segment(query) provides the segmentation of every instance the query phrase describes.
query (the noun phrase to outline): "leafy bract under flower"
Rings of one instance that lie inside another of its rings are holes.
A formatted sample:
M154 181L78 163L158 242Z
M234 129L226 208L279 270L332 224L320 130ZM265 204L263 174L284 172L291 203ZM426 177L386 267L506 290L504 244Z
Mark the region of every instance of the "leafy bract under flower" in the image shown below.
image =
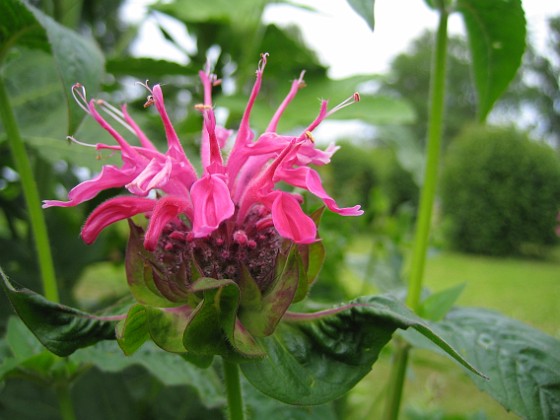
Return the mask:
M208 238L226 221L233 221L234 231L247 229L247 218L255 206L259 206L262 217L257 223L272 224L280 236L298 244L312 243L318 239L315 222L301 210L301 196L275 188L281 182L306 190L320 198L329 210L347 216L356 216L363 213L359 206L340 208L324 189L319 175L309 164L322 165L328 163L336 148L332 146L323 151L316 148L311 133L328 114L326 101L322 101L319 115L299 137L276 134L276 128L281 115L303 84L303 75L293 82L289 93L272 118L266 132L255 140L249 125L250 115L260 88L267 57L264 53L256 72L256 79L230 154L225 160L223 149L231 132L216 125L212 104L211 89L217 78L209 72L199 72L204 89L204 103L195 107L203 116L201 155L203 173L199 175L185 153L166 111L161 86L145 87L151 92L146 105L154 105L162 120L167 140L167 150L163 153L158 151L129 115L124 105L120 111L103 101L94 99L88 102L81 84L74 86L73 91L80 104L116 141L117 145L97 144L95 148L120 151L123 163L120 167L105 165L99 175L76 186L68 194L69 201L45 200L43 207L60 206L74 206L91 199L104 189L124 187L132 195L110 199L97 207L87 220L82 231L82 237L86 243L92 243L103 229L114 222L144 213L150 219L143 243L147 250L155 250L166 225L179 217L186 219L190 228L189 238ZM136 135L141 145L131 145L104 118L97 108L102 109ZM159 198L147 198L152 191L156 191Z

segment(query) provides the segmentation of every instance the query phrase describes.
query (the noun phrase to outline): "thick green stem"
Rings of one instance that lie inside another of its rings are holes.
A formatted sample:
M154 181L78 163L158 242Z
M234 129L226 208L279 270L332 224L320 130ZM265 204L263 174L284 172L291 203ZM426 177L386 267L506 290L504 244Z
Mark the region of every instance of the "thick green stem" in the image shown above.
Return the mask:
M58 399L61 418L64 420L76 420L76 417L73 404L71 397L70 390L70 383L65 383L57 386L56 390Z
M432 214L436 193L437 179L440 157L443 126L445 87L446 59L447 49L447 27L448 13L443 2L440 2L439 12L440 16L437 33L431 78L430 95L430 112L428 125L426 161L423 184L418 213L411 265L411 270L407 298L407 303L415 312L419 309L423 278L431 225ZM386 409L384 419L389 420L397 419L404 385L410 347L400 344L396 348Z
M447 12L443 7L440 11L439 27L436 36L436 43L431 77L430 98L430 112L428 124L428 131L426 149L426 162L422 189L417 218L417 223L413 249L407 303L415 312L419 307L426 256L429 240L433 206L436 194L437 178L440 158L441 142L443 127L447 41L447 23L448 17Z
M42 210L36 183L35 182L31 166L13 111L10 104L4 81L0 74L0 118L4 126L12 156L15 166L20 178L29 216L31 228L35 241L45 298L57 303L59 299L54 268L47 231L46 225Z
M244 412L241 387L240 382L239 369L237 363L229 362L224 359L223 362L225 383L227 395L229 416L230 420L244 420Z

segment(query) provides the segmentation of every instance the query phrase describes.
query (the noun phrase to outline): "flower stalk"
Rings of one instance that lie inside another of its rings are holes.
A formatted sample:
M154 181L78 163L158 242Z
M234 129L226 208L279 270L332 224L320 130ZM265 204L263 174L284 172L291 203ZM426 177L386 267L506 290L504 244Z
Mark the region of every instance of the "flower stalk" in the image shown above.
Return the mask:
M4 81L0 76L0 118L3 124L14 163L20 178L23 192L29 216L31 229L34 236L44 294L46 298L54 302L58 302L59 298L54 267L45 219L41 210L41 202L29 158L10 103Z
M443 128L447 42L447 32L448 12L444 3L439 2L439 21L432 67L429 105L429 115L426 151L426 162L415 233L407 298L407 303L411 309L417 312L419 308L432 216L433 207L435 199L441 150L441 143ZM396 346L384 418L394 420L398 419L406 373L410 347L401 343Z
M230 362L223 358L224 378L227 396L229 417L230 420L244 420L244 411L238 364L234 362Z

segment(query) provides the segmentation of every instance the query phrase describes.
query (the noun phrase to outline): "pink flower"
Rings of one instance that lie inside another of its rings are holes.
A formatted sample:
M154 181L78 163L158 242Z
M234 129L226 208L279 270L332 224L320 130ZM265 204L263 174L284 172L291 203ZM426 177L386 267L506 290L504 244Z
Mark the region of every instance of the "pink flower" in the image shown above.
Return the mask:
M261 85L268 54L263 54L256 73L256 80L229 155L226 161L223 151L231 132L216 124L212 103L211 90L217 79L208 72L199 72L204 89L204 103L195 107L203 116L201 151L202 174L197 174L194 166L186 155L166 111L161 86L146 87L150 93L146 106L154 105L162 121L167 140L167 150L163 153L158 151L129 115L124 105L120 110L103 101L95 100L87 101L82 85L75 85L72 90L78 102L116 141L116 145L96 144L95 148L120 151L123 163L120 167L105 165L99 175L76 186L68 193L68 201L45 200L42 207L61 206L74 206L91 199L103 190L111 188L125 188L131 195L114 198L103 203L92 212L82 229L82 239L91 244L105 226L142 213L148 218L148 226L144 238L144 247L152 252L159 247L165 247L171 234L189 241L212 236L223 241L234 241L258 247L260 230L273 227L279 236L299 244L308 244L317 240L317 229L315 223L301 208L302 196L276 189L277 183L282 182L310 192L322 200L329 210L345 216L357 216L363 213L359 206L342 208L325 192L319 174L308 165L325 165L337 148L331 145L325 151L317 149L311 133L324 119L338 108L328 112L326 101L322 101L319 114L300 136L288 136L277 134L276 128L283 112L303 85L303 74L293 82L290 91L272 118L267 130L256 140L249 124L250 116ZM132 145L102 117L99 108L137 136L139 145ZM179 224L184 227L178 229L167 229ZM355 95L349 102L355 102L360 98Z

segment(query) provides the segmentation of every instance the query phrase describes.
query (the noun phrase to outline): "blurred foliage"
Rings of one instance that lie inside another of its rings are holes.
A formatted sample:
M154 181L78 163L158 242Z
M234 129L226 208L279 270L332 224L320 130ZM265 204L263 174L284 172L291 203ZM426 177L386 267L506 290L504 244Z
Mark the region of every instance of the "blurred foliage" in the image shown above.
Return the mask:
M432 54L434 46L434 35L432 31L427 31L411 42L408 51L400 54L391 62L387 80L381 84L380 91L392 94L405 99L411 103L417 115L416 121L410 125L414 139L420 144L424 144L427 130L429 82L431 73L432 59ZM476 119L476 98L470 74L469 53L467 44L463 38L450 36L448 40L447 73L445 106L446 112L445 127L443 137L444 141L456 136L464 124Z
M560 161L549 146L532 141L525 133L513 128L501 127L471 127L463 132L449 150L442 176L442 200L444 217L448 218L450 240L454 248L462 251L492 255L510 255L522 252L527 245L539 246L550 245L557 239L555 231L560 200Z

